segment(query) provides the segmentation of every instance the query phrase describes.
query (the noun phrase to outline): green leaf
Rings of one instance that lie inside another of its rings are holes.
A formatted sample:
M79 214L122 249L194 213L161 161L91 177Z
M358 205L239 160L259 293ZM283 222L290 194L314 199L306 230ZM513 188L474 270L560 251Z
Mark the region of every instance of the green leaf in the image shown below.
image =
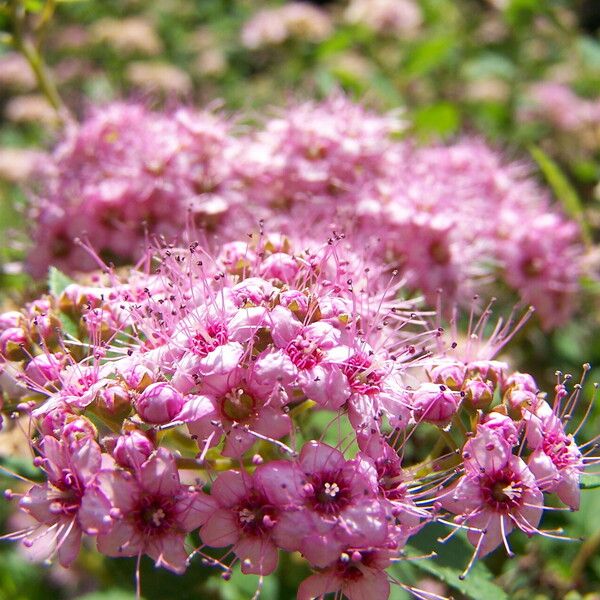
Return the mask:
M580 483L580 489L584 490L599 489L600 487L600 476L584 476Z
M460 114L456 106L448 102L439 102L439 103L424 107L418 110L414 115L413 120L415 132L425 138L439 136L446 137L454 134L460 128Z
M508 596L503 589L493 583L491 574L485 565L480 562L475 565L464 580L460 580L461 570L451 565L439 556L436 558L415 560L412 565L424 572L433 575L446 584L472 600L508 600ZM407 546L408 556L420 556L420 552ZM468 560L468 554L462 554L464 559Z
M582 234L587 244L591 243L591 234L588 225L583 218L583 209L581 201L576 191L554 160L553 160L544 152L539 147L532 145L530 148L530 153L538 165L555 194L557 198L561 203L566 213L577 220L580 224L582 230Z
M75 282L55 267L51 266L49 270L48 279L48 286L50 291L53 295L58 296L63 292L66 287Z
M135 600L136 596L134 593L116 589L100 592L95 592L87 594L80 596L78 600Z
M407 61L404 69L407 76L412 78L423 75L433 70L443 64L449 57L455 48L455 38L448 36L441 36L428 39L418 45L409 52Z
M24 3L25 8L28 12L35 13L40 13L44 6L44 2L41 0L25 0Z
M474 600L508 600L508 595L498 586L493 581L493 576L482 560L477 561L464 580L459 579L475 549L461 532L443 544L437 542L438 538L447 534L447 530L441 524L430 524L412 539L412 544L406 547L406 551L409 558L422 556L434 550L438 555L434 558L425 558L409 561L413 567L436 577L465 596Z

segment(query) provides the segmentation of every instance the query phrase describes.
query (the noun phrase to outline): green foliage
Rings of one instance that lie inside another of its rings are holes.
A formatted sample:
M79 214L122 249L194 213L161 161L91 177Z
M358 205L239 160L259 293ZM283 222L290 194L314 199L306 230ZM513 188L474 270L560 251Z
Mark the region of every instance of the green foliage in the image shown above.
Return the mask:
M416 536L407 549L407 558L422 556L434 548L437 555L433 558L415 558L411 563L415 568L426 573L434 576L465 596L473 600L508 600L507 594L498 586L493 583L493 576L482 561L478 561L463 580L461 576L474 550L461 534L456 535L444 544L436 543L436 539L447 534L446 529L437 525L433 525L424 529L422 533Z

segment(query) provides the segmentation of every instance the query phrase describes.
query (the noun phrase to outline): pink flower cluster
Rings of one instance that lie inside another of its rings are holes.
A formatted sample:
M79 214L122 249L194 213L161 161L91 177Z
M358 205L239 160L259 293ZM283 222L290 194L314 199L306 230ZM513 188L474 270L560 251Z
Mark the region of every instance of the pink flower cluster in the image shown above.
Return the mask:
M233 132L222 116L180 108L167 114L150 111L139 105L117 103L95 111L80 127L68 132L51 157L33 212L35 249L29 255L30 270L38 276L52 263L69 272L94 268L97 264L74 239L83 236L107 262L135 262L145 251L148 237L161 236L176 243L204 237L206 244L230 242L256 230L261 219L270 230L321 241L335 232L348 234L375 259L402 273L412 291L424 293L430 305L436 306L440 289L449 302L469 302L473 293L502 295L511 290L524 302L535 306L544 325L549 328L566 321L576 304L584 262L578 226L552 207L548 193L533 180L527 165L508 161L481 140L466 138L447 145L420 147L397 136L405 126L397 114L378 115L338 94L322 102L293 105L255 127Z
M592 128L597 129L600 125L600 99L591 100L580 97L573 92L571 88L564 84L550 81L543 81L531 86L528 96L528 102L521 111L521 117L525 120L543 119L559 130L566 132L583 132L587 129Z
M33 238L36 246L29 256L29 270L36 276L43 276L51 263L67 271L89 271L100 266L75 241L82 237L97 250L104 260L132 264L145 252L148 234L172 239L191 224L209 227L214 219L236 200L231 187L231 162L228 158L236 142L229 132L229 124L224 118L208 111L197 111L181 108L165 113L151 111L139 104L118 102L94 110L82 124L69 127L40 174L41 189L32 206L32 219L35 223Z
M196 243L184 248L170 246L154 257L159 265L150 273L131 271L121 282L111 270L96 276L93 285L72 284L17 311L0 315L0 346L6 414L30 420L31 445L44 482L8 492L34 524L7 537L20 540L39 558L56 557L66 567L75 561L83 538L94 538L99 552L108 556L150 556L157 565L179 573L194 566L194 558L221 569L226 580L237 564L245 574L269 575L277 568L279 552L300 552L314 572L298 587L299 600L339 591L351 599L388 599L391 579L386 569L399 560L410 538L436 520L454 531L465 530L474 547L472 562L502 544L509 550L508 536L514 528L528 535L554 535L539 528L546 497L553 494L571 509L578 509L580 475L599 459L586 454L566 428L582 386L569 393L560 378L551 404L530 375L514 372L492 355L510 336L502 329L487 344L481 339L485 318L469 333L466 347L451 338L410 304L397 301L399 281L378 288L379 268L350 253L343 238L332 238L321 247L262 234L244 242L228 242L213 256ZM406 451L415 433L438 441L424 454ZM314 434L314 417L328 414L330 425Z

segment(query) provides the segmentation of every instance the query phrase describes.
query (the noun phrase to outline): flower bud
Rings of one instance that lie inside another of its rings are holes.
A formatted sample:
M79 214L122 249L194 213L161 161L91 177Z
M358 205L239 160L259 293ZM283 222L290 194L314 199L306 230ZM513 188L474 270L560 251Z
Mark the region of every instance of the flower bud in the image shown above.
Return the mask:
M469 379L465 381L462 391L464 392L464 400L472 407L476 409L484 409L492 402L494 391L492 387L489 383L478 378L476 379Z
M0 332L10 328L18 327L22 325L24 317L20 312L16 311L9 311L0 314Z
M475 378L478 376L485 381L489 379L495 388L498 385L503 386L505 374L509 366L504 362L492 360L481 360L472 362L467 365L467 377Z
M34 384L38 386L45 387L47 384L55 382L59 376L61 368L60 354L40 354L32 359L27 365L25 369L25 375L30 386Z
M432 370L430 374L433 381L438 384L444 385L452 390L457 391L462 387L465 377L465 372L466 368L464 364L452 361L449 361L436 365Z
M29 342L25 332L22 327L9 327L0 334L0 355L6 359L12 361L17 361L25 359L27 355L23 346L27 347Z
M62 430L62 434L64 438L69 444L73 444L79 442L83 439L90 438L93 440L97 437L97 431L94 425L89 420L82 417L75 417L70 420L68 419Z
M112 415L116 415L117 414L125 416L125 414L129 412L131 405L131 398L129 393L121 385L115 384L103 388L98 394L96 398L100 408Z
M460 398L458 394L440 385L432 383L424 383L413 394L412 408L415 420L420 421L425 421L441 427L446 426L458 409Z
M122 466L128 468L137 468L146 460L155 449L153 444L148 437L138 430L132 430L125 433L117 439L113 454L116 461Z
M121 375L128 387L136 391L141 392L147 388L154 380L152 373L148 368L140 364L136 364L120 372Z
M136 409L141 418L148 423L155 424L166 424L173 420L176 415L180 412L184 404L184 398L181 393L169 384L160 382L152 384L145 389L136 402Z
M537 394L539 388L533 377L529 374L525 373L515 372L510 375L505 382L506 389L513 388L522 390Z

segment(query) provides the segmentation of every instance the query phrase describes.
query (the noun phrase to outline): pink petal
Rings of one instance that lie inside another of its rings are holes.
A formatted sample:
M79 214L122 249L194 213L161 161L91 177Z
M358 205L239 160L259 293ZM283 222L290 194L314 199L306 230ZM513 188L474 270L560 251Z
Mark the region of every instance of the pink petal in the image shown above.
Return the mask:
M294 464L288 461L279 460L277 461L272 461L257 468L253 475L255 487L261 489L270 502L278 506L287 506L301 503L303 494L302 489L302 481L304 477Z
M252 487L251 477L246 472L232 471L225 471L219 475L213 484L211 490L211 496L223 507L231 507L236 505L247 496Z
M299 463L304 472L310 473L322 471L326 471L337 470L343 467L346 461L342 453L337 449L320 442L314 441L309 441L302 449L299 459Z
M202 492L193 492L188 494L185 498L179 501L177 505L178 519L178 523L183 531L190 532L196 529L205 523L214 513L217 509L217 502L213 498Z
M100 532L104 533L108 531L112 525L112 521L109 515L112 505L106 495L97 486L89 486L83 497L80 509L78 515L80 524L83 530L90 535L95 535Z
M165 535L156 540L152 540L147 546L145 550L148 555L155 560L156 566L166 568L176 573L181 574L186 571L188 554L185 549L183 535L172 534L170 535Z
M299 549L306 559L313 567L324 568L335 562L339 557L345 545L334 539L330 532L323 535L313 534L303 537Z
M345 581L342 590L349 600L388 600L390 593L390 585L385 572L368 570L363 572L363 576L355 581Z
M143 541L130 524L123 521L118 521L113 526L110 532L106 534L102 534L97 537L97 545L99 552L108 556L116 557L125 556L135 556L143 549Z
M270 541L261 537L243 537L234 545L233 550L240 560L242 564L241 569L244 574L268 575L276 569L278 561L278 548Z
M79 443L71 456L71 463L74 470L80 480L86 482L90 480L94 474L98 472L101 466L102 458L99 446L90 438L86 438L83 442Z
M239 539L240 529L236 517L232 511L218 508L200 530L200 536L202 540L206 545L216 547L224 547L234 544Z
M167 450L163 448L159 448L141 467L141 482L145 490L152 493L168 496L176 495L181 489L179 475L174 456Z
M329 593L333 593L341 589L343 585L343 580L330 571L324 571L326 572L311 575L300 584L297 595L297 600L313 600Z
M210 417L214 417L215 413L214 407L212 399L206 396L196 395L191 395L186 397L186 401L182 409L174 420L187 422L191 422Z
M573 510L579 510L581 493L580 488L580 476L579 472L573 470L562 474L562 480L556 490L559 499Z
M239 342L231 342L218 347L199 362L198 367L198 372L204 375L222 374L226 374L232 371L238 366L241 359L244 354L244 348Z
M270 318L270 323L272 339L278 348L284 348L295 338L302 332L303 327L299 320L295 317L291 311L281 306L277 306L271 311Z
M80 528L75 523L72 527L70 523L64 526L63 530L65 531L69 526L71 529L65 538L62 530L57 540L57 552L59 563L64 567L69 567L74 562L78 555L81 544L82 533Z

